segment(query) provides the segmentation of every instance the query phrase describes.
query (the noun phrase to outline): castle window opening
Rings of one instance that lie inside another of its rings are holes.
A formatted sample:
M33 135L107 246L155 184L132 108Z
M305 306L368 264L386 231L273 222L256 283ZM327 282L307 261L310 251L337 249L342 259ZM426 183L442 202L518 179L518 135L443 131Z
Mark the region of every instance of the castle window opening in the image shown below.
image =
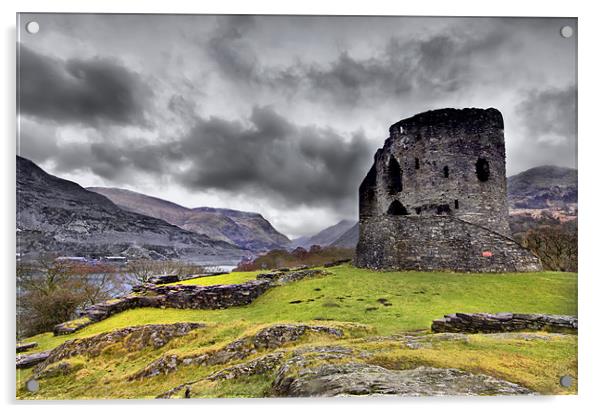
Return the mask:
M421 214L421 207L416 207L415 210L416 214L419 215Z
M444 166L443 171L444 176L445 178L449 178L449 168L448 166Z
M407 210L403 205L402 203L397 200L394 200L390 205L387 212L388 215L400 216L401 215L409 215L408 211Z
M455 209L459 209L459 202L456 198L456 200L454 200L454 207Z
M398 193L402 191L403 187L402 186L402 172L400 166L395 157L391 156L389 162L388 168L388 172L389 194L393 195Z
M416 157L415 160L415 168L416 170L420 169L420 162L419 158Z
M479 181L484 182L488 181L488 180L490 176L490 171L489 164L487 160L483 158L479 158L476 163L476 174Z
M448 204L440 204L442 205L438 205L436 211L437 215L448 214L451 212L450 208Z

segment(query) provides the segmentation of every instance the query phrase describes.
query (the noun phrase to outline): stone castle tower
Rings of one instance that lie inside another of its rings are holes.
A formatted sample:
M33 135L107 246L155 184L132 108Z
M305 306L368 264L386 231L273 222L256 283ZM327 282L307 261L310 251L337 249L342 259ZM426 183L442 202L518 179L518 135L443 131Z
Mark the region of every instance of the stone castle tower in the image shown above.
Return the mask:
M390 128L390 136L376 153L374 163L360 187L360 232L355 263L361 267L381 269L447 270L483 272L537 271L542 269L539 259L510 238L506 184L504 126L502 115L497 109L444 109L425 112L393 124Z

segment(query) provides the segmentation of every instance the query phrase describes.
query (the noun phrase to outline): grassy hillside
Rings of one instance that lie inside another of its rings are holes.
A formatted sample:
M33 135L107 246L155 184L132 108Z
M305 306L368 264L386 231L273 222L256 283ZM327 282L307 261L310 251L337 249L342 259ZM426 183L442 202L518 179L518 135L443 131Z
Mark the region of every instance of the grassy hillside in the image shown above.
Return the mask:
M132 325L185 322L205 322L209 327L172 341L165 348L124 355L122 350L115 348L74 373L76 380L71 376L49 379L42 390L32 397L152 397L178 384L211 372L211 367L182 368L177 373L148 379L134 385L122 386L124 377L167 351L182 354L221 346L270 324L287 322L342 326L348 345L375 352L374 362L389 368L399 368L405 365L431 365L463 368L468 371L485 372L549 393L572 392L557 386L558 374L571 374L576 378L576 336L560 336L550 335L550 339L518 340L513 335L494 339L477 334L465 342L439 342L428 348L411 350L396 341L373 343L358 340L366 337L395 335L429 328L432 320L452 312L520 312L576 315L577 311L577 275L573 273L475 274L402 272L376 272L344 266L327 269L333 274L322 277L304 280L273 288L248 306L218 310L136 309L121 313L67 336L54 337L49 333L36 336L24 341L37 341L39 346L35 351L52 348L67 340L84 337ZM231 380L216 389L216 383L193 385L194 396L261 396L269 383L269 377L253 376L239 382ZM205 285L244 282L255 277L258 272L244 272L189 280L184 283ZM18 372L20 384L30 376L30 370ZM19 396L28 398L33 396L19 389Z

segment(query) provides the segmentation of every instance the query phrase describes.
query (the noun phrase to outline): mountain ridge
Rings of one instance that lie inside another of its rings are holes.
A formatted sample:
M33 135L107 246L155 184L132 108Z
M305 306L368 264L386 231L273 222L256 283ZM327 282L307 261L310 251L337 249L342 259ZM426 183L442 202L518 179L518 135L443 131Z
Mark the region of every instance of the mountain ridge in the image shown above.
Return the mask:
M314 245L326 246L330 245L334 242L352 227L353 227L356 221L344 219L335 224L326 228L311 236L300 237L292 241L288 249L293 249L299 247L308 248Z
M232 244L188 231L159 219L121 209L110 200L100 194L87 190L76 183L50 174L28 159L17 156L17 241L18 251L23 257L34 256L44 253L84 256L121 255L139 258L168 259L184 259L194 261L234 261L250 253Z
M120 207L127 210L158 218L184 229L200 234L204 234L214 239L225 241L246 249L256 252L260 252L278 248L288 245L289 239L284 235L280 233L259 213L222 208L202 207L188 208L173 202L127 189L102 187L88 187L89 190L103 195Z

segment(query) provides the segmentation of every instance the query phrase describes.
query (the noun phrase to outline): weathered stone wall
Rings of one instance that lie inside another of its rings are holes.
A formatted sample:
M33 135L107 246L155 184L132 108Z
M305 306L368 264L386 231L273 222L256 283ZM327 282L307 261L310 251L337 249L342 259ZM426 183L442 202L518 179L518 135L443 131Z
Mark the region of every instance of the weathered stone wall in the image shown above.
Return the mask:
M54 335L63 335L70 334L93 323L107 318L113 315L130 309L146 307L162 308L166 307L184 309L219 309L247 305L273 286L281 285L311 277L329 275L328 271L315 269L298 269L293 271L281 269L271 273L265 273L257 275L257 279L240 284L213 285L205 286L176 284L172 285L157 285L150 283L132 287L133 294L110 300L88 307L80 314L81 318L56 325L53 330Z
M479 333L491 333L515 331L520 331L539 330L551 332L566 333L577 333L578 325L577 317L562 315L499 313L495 314L483 313L457 313L445 315L442 319L434 320L430 329L435 333L448 332Z
M155 295L160 298L160 305L166 307L186 309L216 309L227 308L235 306L241 306L249 304L271 287L271 282L266 280L254 280L239 284L216 285L208 286L186 285L158 285L158 286L147 284L136 288L137 291Z
M524 272L541 270L540 260L512 239L453 217L443 216L422 217L412 216L383 216L364 217L360 229L360 235L357 249L356 266L377 269L446 270L465 272Z
M356 265L371 268L421 269L430 270L450 269L461 271L533 271L542 269L538 259L509 239L508 206L506 187L504 124L501 113L495 109L471 109L444 109L426 112L398 122L390 126L390 136L376 153L374 163L360 187L360 232L356 258ZM492 253L490 257L482 256L483 252Z
M217 309L248 305L272 286L272 282L268 280L255 280L240 284L203 286L193 285L161 285L145 284L133 287L134 294L100 303L87 308L81 315L85 321L76 322L70 321L56 325L53 330L55 335L61 335L70 334L94 322L100 321L120 312L136 308L150 307L159 308L200 309Z

